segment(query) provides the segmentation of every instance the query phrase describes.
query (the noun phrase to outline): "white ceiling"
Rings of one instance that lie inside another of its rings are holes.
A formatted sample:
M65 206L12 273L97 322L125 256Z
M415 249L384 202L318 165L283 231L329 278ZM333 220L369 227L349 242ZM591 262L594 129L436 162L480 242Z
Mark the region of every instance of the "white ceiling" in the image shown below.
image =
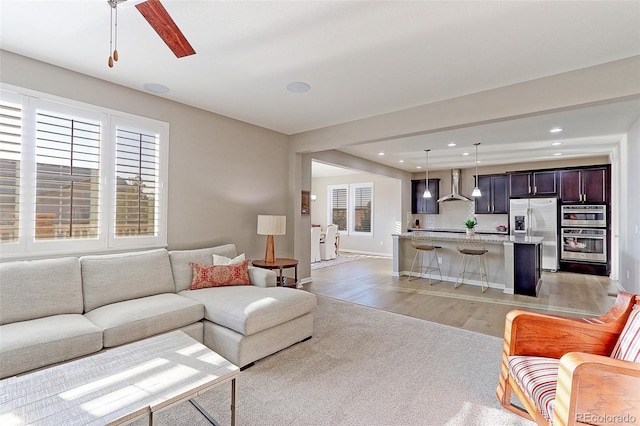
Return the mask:
M216 1L162 1L197 53L177 60L134 7L120 7L118 25L118 48L120 59L111 70L108 66L110 9L105 0L44 1L0 0L0 45L2 49L139 90L148 82L170 87L170 92L160 96L287 134L294 134L578 69L640 55L640 1ZM345 152L410 171L424 161L424 148L430 148L430 168L463 167L473 165L473 158L461 156L479 141L481 164L499 164L521 159L536 161L562 151L563 156L607 155L640 114L640 101L635 100L453 131L340 148ZM288 93L286 84L300 80L312 85L308 93ZM548 128L558 125L566 129L560 135L549 135ZM564 142L559 148L549 146L555 140ZM459 143L455 148L445 147L448 142Z

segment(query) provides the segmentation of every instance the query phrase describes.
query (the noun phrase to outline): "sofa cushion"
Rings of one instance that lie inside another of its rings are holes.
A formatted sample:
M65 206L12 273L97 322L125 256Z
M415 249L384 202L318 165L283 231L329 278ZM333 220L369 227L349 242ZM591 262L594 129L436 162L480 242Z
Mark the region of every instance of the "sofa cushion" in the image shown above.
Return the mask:
M175 291L178 292L189 289L192 282L192 268L191 263L196 263L200 265L213 265L213 254L232 258L236 257L236 248L234 244L227 244L220 246L207 248L188 250L174 250L169 252L171 267L175 284Z
M233 330L244 335L250 335L283 323L313 311L316 305L316 295L300 290L280 287L272 287L266 288L251 286L237 286L235 287L222 287L183 291L179 294L200 302L204 305L204 315L205 319Z
M215 254L213 254L213 265L227 265L238 264L244 262L246 259L244 252L234 258L230 258L228 257Z
M102 330L81 314L66 314L13 323L0 326L0 378L6 377L56 363L68 360L96 352L102 349Z
M82 285L79 259L71 257L65 258L10 262L0 264L0 324L5 324L62 314L81 314L83 310Z
M185 326L201 320L204 313L204 308L200 303L173 293L167 293L142 298L124 301L103 306L86 313L85 316L104 331L104 347L111 347L121 345Z
M241 285L251 285L248 272L248 266L249 260L245 260L239 264L215 265L204 265L192 264L193 272L193 279L190 290L194 290L204 288Z
M104 305L158 294L175 292L168 252L164 249L108 255L86 256L80 258L84 298L84 310L88 312Z

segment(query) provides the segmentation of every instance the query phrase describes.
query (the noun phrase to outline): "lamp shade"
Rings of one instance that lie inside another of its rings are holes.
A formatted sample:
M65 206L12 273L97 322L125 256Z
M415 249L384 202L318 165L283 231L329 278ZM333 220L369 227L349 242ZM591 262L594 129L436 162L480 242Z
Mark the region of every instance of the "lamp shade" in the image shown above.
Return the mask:
M258 215L257 228L257 233L260 235L286 235L286 216L268 215Z

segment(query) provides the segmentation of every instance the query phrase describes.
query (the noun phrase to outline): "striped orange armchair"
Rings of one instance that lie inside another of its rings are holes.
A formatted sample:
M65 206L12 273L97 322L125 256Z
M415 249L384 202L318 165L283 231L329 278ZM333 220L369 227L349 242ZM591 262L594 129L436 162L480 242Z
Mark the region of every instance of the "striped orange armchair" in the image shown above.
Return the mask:
M541 425L601 425L640 424L640 297L629 293L621 292L611 309L600 317L579 319L559 317L515 310L508 313L506 319L502 363L497 392L497 396L502 406ZM523 408L511 403L511 393L516 396Z

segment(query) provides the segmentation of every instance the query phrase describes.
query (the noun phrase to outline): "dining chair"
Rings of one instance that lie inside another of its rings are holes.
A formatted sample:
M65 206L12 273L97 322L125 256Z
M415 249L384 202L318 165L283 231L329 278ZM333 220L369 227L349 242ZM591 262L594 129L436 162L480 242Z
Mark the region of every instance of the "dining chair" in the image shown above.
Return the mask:
M321 227L311 227L311 263L317 262L321 260L320 251Z
M333 225L329 225L326 230L324 240L320 242L320 256L322 260L328 260L336 258L336 242L337 226Z

